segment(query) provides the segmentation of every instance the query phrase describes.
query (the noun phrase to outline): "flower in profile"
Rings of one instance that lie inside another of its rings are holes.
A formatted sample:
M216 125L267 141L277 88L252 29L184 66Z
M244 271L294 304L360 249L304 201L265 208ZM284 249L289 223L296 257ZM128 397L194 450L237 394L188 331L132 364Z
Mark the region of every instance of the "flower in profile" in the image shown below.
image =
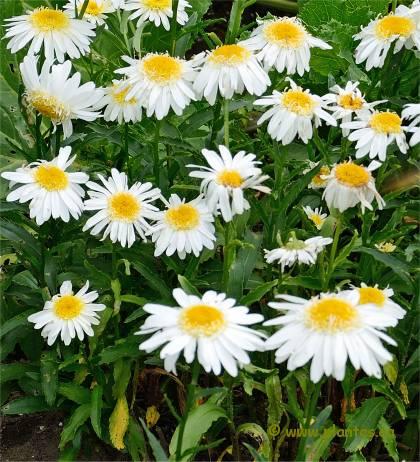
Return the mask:
M290 87L281 92L274 90L273 94L264 97L255 101L253 105L262 106L273 106L262 115L258 121L258 126L269 120L267 130L271 137L277 141L281 141L283 145L289 144L298 136L306 144L313 135L313 126L318 127L321 123L321 119L333 126L337 125L336 121L326 110L326 104L321 97L311 94L309 90L304 90L289 78L285 78L290 82Z
M211 213L215 213L218 209L220 211L224 220L228 222L232 220L233 216L237 214L241 214L250 207L249 203L244 196L245 189L253 189L265 193L270 193L271 189L261 184L270 177L263 175L261 169L256 166L261 163L255 160L256 156L253 154L240 151L232 157L232 155L226 146L219 145L220 155L214 151L203 149L202 153L209 166L191 165L187 165L187 167L201 169L190 172L189 177L202 179L201 186L201 190L205 196L208 207Z
M88 219L82 231L91 229L90 233L95 236L104 230L102 241L109 236L112 242L120 242L122 247L131 247L135 241L137 232L143 240L146 240L146 233L151 229L148 220L155 220L157 208L151 203L160 197L160 190L153 187L151 183L144 183L136 182L129 188L126 174L121 172L114 168L111 172L111 176L107 180L101 175L97 174L103 185L91 181L86 184L91 190L87 191L91 199L85 200L85 211L99 211Z
M42 160L30 164L25 167L19 168L14 172L3 172L1 176L10 181L11 188L18 184L23 185L13 189L7 196L6 201L17 201L24 203L30 201L29 208L31 218L36 220L37 225L41 225L50 218L62 220L68 222L71 216L75 219L79 218L83 210L84 189L79 185L87 183L89 176L82 172L66 172L67 168L74 162L76 156L69 159L71 152L71 147L67 146L59 149L59 155L50 161Z
M47 338L48 345L51 346L56 340L59 334L65 345L69 345L73 339L77 336L81 342L84 338L84 335L93 336L94 332L91 326L99 324L99 316L98 312L102 311L106 308L104 304L92 303L99 297L96 291L87 292L89 288L89 281L74 295L71 281L66 280L62 283L59 294L53 296L50 301L46 301L43 310L33 314L28 317L28 321L34 323L34 329L42 329L41 333L42 337Z
M319 231L322 227L328 215L323 213L322 212L322 208L317 208L313 209L309 206L304 206L303 209L305 213L308 218L315 226Z
M402 112L402 118L405 119L411 120L411 121L407 129L408 132L413 133L411 137L409 142L410 146L414 146L420 142L420 103L416 104L406 104Z
M381 377L381 366L391 360L392 356L384 347L381 340L395 346L396 342L381 330L389 326L388 317L384 317L379 310L373 311L371 305L359 305L359 294L354 291L345 291L337 294L331 293L324 293L309 300L289 295L278 295L279 302L268 303L270 307L286 313L280 316L265 322L266 326L279 325L279 330L266 340L266 349L276 349L275 359L278 364L287 360L287 368L292 371L311 361L310 376L312 382L317 383L323 375L332 376L340 381L344 379L347 360L348 357L356 370L362 368L368 376Z
M366 208L373 210L372 204L373 198L377 200L379 210L383 208L385 202L379 194L375 186L375 181L371 173L381 165L378 161L372 161L367 168L361 165L358 165L349 160L348 162L343 162L335 165L329 175L325 177L327 184L323 194L329 209L336 208L341 212L360 203L363 213Z
M95 34L94 30L95 26L84 20L75 19L66 12L56 9L43 7L39 7L31 11L27 11L26 14L6 19L8 23L5 38L11 38L7 46L14 54L31 42L28 51L28 55L38 54L43 46L44 54L47 61L51 62L56 58L59 62L63 62L66 53L71 59L76 59L86 54L90 48L90 43Z
M332 243L332 239L319 236L314 237L304 240L300 240L293 234L285 245L271 250L264 250L266 262L270 264L275 262L280 263L282 272L284 272L286 268L291 266L296 263L310 265L315 264L318 254L324 250L325 246Z
M400 151L405 154L408 148L404 131L406 131L407 127L402 126L402 120L397 113L389 111L375 111L372 113L362 113L358 115L357 120L344 123L340 126L345 129L350 129L352 133L347 137L351 141L357 141L356 148L356 158L364 157L368 154L371 159L378 157L381 162L385 160L388 146L395 140Z
M401 5L396 8L395 12L375 19L362 29L354 38L360 42L356 49L355 53L356 65L366 61L366 70L368 71L375 67L382 67L390 47L394 43L394 53L399 52L403 46L408 49L415 47L420 51L420 3L414 4L411 8Z
M126 101L135 97L146 110L148 118L154 114L159 121L168 114L171 107L177 115L181 115L186 106L190 104L191 100L197 99L192 88L192 83L196 77L196 70L193 62L165 54L149 53L140 59L133 59L127 56L123 56L123 60L127 62L130 66L114 71L117 73L127 75L127 83L132 86L126 95Z
M173 290L173 296L179 306L173 307L156 304L146 304L143 308L150 315L142 326L137 334L153 334L149 339L141 343L139 348L149 353L165 344L160 353L160 357L164 360L164 366L166 370L176 373L176 364L182 351L187 363L192 363L195 357L207 373L212 372L217 375L221 374L223 368L232 376L237 376L238 368L251 363L248 352L263 350L264 344L263 339L265 335L246 326L261 322L264 317L260 314L249 313L248 307L236 305L236 301L231 298L226 298L226 294L213 291L206 291L203 296L189 295L179 288Z
M107 14L114 12L116 9L113 3L113 0L89 0L86 7L83 17L85 20L97 26L104 25L107 18ZM71 17L76 17L76 12L75 7L76 5L79 15L81 11L85 0L69 0L67 4L63 7L70 13Z
M165 201L167 207L165 211L156 212L156 224L153 225L149 232L152 236L152 241L156 243L154 256L159 256L165 252L167 256L172 256L176 251L181 259L185 258L186 254L193 253L197 258L204 248L213 249L216 238L214 233L215 229L213 223L214 219L205 202L202 195L189 202L184 201L177 194L172 194L168 202Z
M28 106L43 116L51 120L54 126L62 125L65 140L73 133L72 120L77 119L92 121L101 116L94 108L103 97L103 90L95 87L94 83L90 82L80 85L81 76L78 71L70 77L71 67L71 61L66 61L62 64L52 65L46 60L41 71L38 75L37 66L38 58L33 56L26 56L20 66L23 81L25 88L25 96Z
M397 247L396 245L391 242L381 242L375 245L375 247L380 251L384 253L391 253L395 251Z
M113 121L118 120L119 124L131 122L134 123L141 120L142 112L142 108L136 97L133 97L127 100L126 96L132 87L124 80L113 80L112 85L107 87L104 89L105 95L99 104L106 106L104 112L104 120L109 121Z
M269 76L261 67L256 57L248 47L245 42L240 42L236 44L222 45L211 51L197 55L194 59L198 66L202 64L200 72L194 83L194 89L200 98L204 97L211 106L215 104L218 91L224 99L231 99L235 93L241 94L246 90L251 95L261 96L271 82Z
M138 18L137 27L139 27L146 22L152 22L158 28L161 24L168 32L170 29L170 20L173 16L172 4L172 0L127 0L123 9L134 12L129 16L129 20L134 20ZM179 0L177 10L177 23L184 26L188 20L188 15L185 10L192 7L187 0Z
M282 17L265 20L257 20L259 25L252 33L250 38L244 42L250 50L257 52L256 56L263 63L266 70L270 69L274 67L280 73L286 71L289 75L297 73L301 76L310 69L310 48L317 47L325 50L333 48L321 39L313 37L306 29L300 20L294 17Z

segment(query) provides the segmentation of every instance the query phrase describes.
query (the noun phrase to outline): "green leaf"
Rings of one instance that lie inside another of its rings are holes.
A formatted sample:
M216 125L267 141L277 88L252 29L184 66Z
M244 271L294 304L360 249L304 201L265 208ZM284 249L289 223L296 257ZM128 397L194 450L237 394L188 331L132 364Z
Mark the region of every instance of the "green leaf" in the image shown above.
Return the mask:
M58 386L58 365L55 350L49 350L41 353L40 365L40 369L42 390L46 401L48 405L52 406L54 403L56 398Z
M131 342L125 340L121 343L108 347L101 351L99 355L99 364L106 364L114 362L120 359L125 357L134 358L140 355L138 344L139 346L139 342L136 338L136 343L133 343L133 338Z
M147 299L130 294L124 294L126 295L121 295L120 299L122 303L123 302L137 305L142 306L147 303Z
M133 261L132 264L135 269L150 283L151 287L158 291L164 298L171 299L171 291L162 279L156 272L151 270L147 265L138 261Z
M357 462L366 462L366 459L363 454L359 451L353 453L350 457L346 459L346 461Z
M113 372L114 378L114 384L112 390L113 395L116 399L124 395L131 377L131 361L123 360L119 360L115 363Z
M309 446L305 445L305 461L312 461L314 462L319 461L330 446L332 441L337 434L338 428L334 425L321 432L319 432L319 436L313 439L313 440Z
M7 415L23 414L27 414L45 411L50 409L46 403L44 397L38 396L28 396L30 397L19 398L2 406L1 409L1 413Z
M179 275L178 276L178 280L181 287L185 292L191 295L195 295L199 296L201 295L199 291L197 289L185 276Z
M66 398L79 404L86 404L90 402L91 398L91 392L86 388L80 385L76 384L72 382L67 382L63 383L60 383L58 387L58 393Z
M259 447L257 453L265 459L263 460L269 460L270 458L271 447L270 440L267 434L263 428L259 425L255 423L247 423L240 425L237 429L237 433L238 435L242 433L247 435L251 437L259 443Z
M63 449L68 442L73 440L77 431L86 421L90 415L91 406L89 402L80 406L74 411L70 418L65 425L61 434L59 446L60 449Z
M39 290L39 287L38 282L31 272L27 270L25 270L15 275L12 280L17 284L26 287L36 290Z
M36 367L31 364L17 362L13 363L5 364L0 364L0 384L10 381L19 379L25 376L27 372L32 372L36 371Z
M383 441L384 445L387 450L389 454L395 462L399 462L399 457L397 449L397 444L396 437L394 431L384 417L381 417L378 427L379 431L379 434Z
M255 460L255 462L267 462L270 460L268 459L267 459L252 446L251 445L247 443L243 443L243 444L254 458Z
M95 432L100 439L101 437L101 416L103 404L102 395L103 397L103 390L102 385L96 384L92 390L91 399L91 405L90 418L92 426Z
M127 449L133 461L146 460L146 444L143 433L139 425L134 418L130 416L128 428L126 436Z
M278 279L273 281L264 283L258 286L257 288L250 291L244 296L240 300L240 304L247 306L254 304L252 303L260 302L263 297L266 294L278 284Z
M1 338L10 332L18 327L22 326L29 325L28 319L27 319L29 315L33 314L36 310L35 309L31 309L21 313L6 321L2 326L2 328L0 332L0 338Z
M282 392L280 380L278 374L273 374L266 378L265 383L265 389L268 401L267 414L267 428L271 428L272 425L279 425L282 416L284 411L284 406L282 402Z
M141 424L147 436L148 440L153 452L156 461L158 461L167 462L168 460L167 455L166 455L164 450L155 436L149 430L142 419L140 419Z

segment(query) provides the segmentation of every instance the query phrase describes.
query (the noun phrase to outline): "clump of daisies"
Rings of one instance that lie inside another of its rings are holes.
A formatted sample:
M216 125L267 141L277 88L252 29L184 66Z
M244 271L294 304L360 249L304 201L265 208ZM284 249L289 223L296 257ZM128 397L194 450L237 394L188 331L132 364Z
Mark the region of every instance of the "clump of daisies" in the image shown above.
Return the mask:
M248 153L241 151L233 156L225 145L219 145L220 154L208 149L203 149L202 153L209 166L191 165L186 166L190 168L199 168L189 173L190 177L202 179L200 188L205 197L210 212L214 213L220 211L224 220L228 222L232 220L233 216L242 214L246 210L250 208L249 203L244 195L245 189L251 189L265 193L271 193L271 189L261 184L270 177L263 175L261 169L257 166L261 163L255 160L256 158L255 154Z
M103 25L107 28L106 24L107 14L112 13L116 10L112 0L89 0L83 15L83 18L96 26L100 26ZM85 0L71 0L63 7L69 12L71 17L76 17L76 8L79 15L84 5Z
M408 132L413 133L411 137L409 142L410 146L414 146L420 142L420 103L416 104L406 104L403 109L402 114L403 119L407 119L411 121L407 129Z
M254 104L258 106L272 106L258 119L258 126L268 120L267 131L274 140L281 141L283 145L289 144L298 136L306 145L313 135L313 126L318 127L321 123L321 119L333 126L337 125L336 119L326 112L327 104L321 97L301 88L290 78L286 78L290 83L290 88L286 88L282 93L276 90L271 94L255 101Z
M311 48L315 47L326 50L332 49L332 47L320 39L312 36L306 29L300 20L294 17L282 17L265 20L257 20L259 25L252 33L250 38L244 42L250 50L256 51L256 56L263 64L265 69L268 70L274 67L279 73L285 72L290 75L297 73L301 76L310 69L310 52Z
M82 172L69 172L65 170L75 161L76 156L70 158L71 147L60 148L58 156L50 161L40 160L18 169L14 172L3 172L1 176L10 181L10 186L14 188L7 196L6 201L18 201L22 203L30 202L29 207L30 218L35 219L37 224L41 225L51 218L55 219L59 218L65 222L70 221L70 216L77 220L81 215L84 207L82 199L85 193L81 185L87 183L89 176ZM22 186L15 187L18 183Z
M224 368L230 376L237 376L239 368L250 363L249 352L264 350L264 334L247 326L261 322L264 317L260 314L249 313L248 307L237 305L235 299L227 298L225 294L212 291L205 292L202 296L190 295L178 288L173 291L173 296L178 306L168 306L157 304L146 304L143 308L149 315L137 334L153 334L149 339L142 342L138 348L149 353L163 346L160 352L160 358L164 360L164 366L166 370L176 373L176 365L182 352L187 363L192 363L195 357L207 373L212 372L218 376Z
M62 283L59 294L54 295L50 301L46 301L43 310L33 314L28 317L28 321L34 323L34 329L42 329L41 332L42 337L47 338L47 344L50 346L54 343L59 334L65 345L69 345L73 339L77 336L80 341L84 340L84 335L91 336L95 335L91 325L98 325L100 317L98 313L106 308L104 304L93 303L99 296L96 291L88 292L89 286L89 281L76 293L74 294L71 281L66 280Z

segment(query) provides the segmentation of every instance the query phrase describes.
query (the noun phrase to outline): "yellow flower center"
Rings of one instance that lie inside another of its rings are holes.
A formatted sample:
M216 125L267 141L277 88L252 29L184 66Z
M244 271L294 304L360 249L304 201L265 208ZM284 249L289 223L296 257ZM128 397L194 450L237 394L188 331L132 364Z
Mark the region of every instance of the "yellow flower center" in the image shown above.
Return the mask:
M137 198L132 194L128 192L118 192L111 196L108 201L108 207L111 219L117 221L122 221L130 223L134 222L138 216L141 209L141 205Z
M173 80L177 80L180 78L182 71L182 67L179 61L175 58L171 57L167 55L153 55L143 60L143 67L144 71L149 79L159 84L166 84Z
M299 48L303 44L305 37L305 32L303 28L299 25L291 21L280 20L267 25L264 30L264 34L267 41L276 43L282 47Z
M382 242L376 245L376 246L378 250L384 253L391 253L396 250L396 245L391 242Z
M322 166L320 169L319 173L315 175L312 179L311 184L316 187L321 187L325 185L327 180L321 178L321 176L325 176L330 174L330 168L327 166Z
M217 48L211 52L209 60L217 64L221 64L231 66L237 65L243 62L249 58L251 54L249 50L242 46L234 44L229 45L223 45Z
M103 3L99 3L95 0L89 0L85 13L90 15L97 16L98 16L103 13L104 9L104 5ZM81 5L83 5L83 1L82 0Z
M30 105L37 111L44 116L50 118L52 121L57 123L62 121L69 117L69 112L65 105L59 101L56 97L49 94L43 91L33 91L28 94L27 98Z
M343 163L336 166L335 171L335 175L336 179L347 186L354 187L361 187L367 185L370 179L370 174L368 170L362 166L357 165L353 163L349 162L350 163Z
M61 169L53 165L41 165L35 169L34 174L34 179L40 186L48 191L58 191L66 189L69 183L68 177L66 173Z
M314 108L316 104L314 99L307 93L301 90L295 89L297 90L291 89L282 94L282 102L286 109L291 112L304 116L312 116Z
M366 304L370 303L375 304L382 307L386 300L386 297L382 290L374 287L363 287L358 289L360 298L359 300L359 304Z
M111 92L111 95L113 99L117 104L122 105L126 104L131 105L137 104L137 100L135 97L131 98L128 100L126 100L126 96L127 94L131 88L130 86L126 86L122 88L118 85L114 85Z
M185 308L180 315L179 320L180 328L185 332L194 337L209 337L218 333L226 327L226 321L223 312L217 308L206 305L198 304Z
M321 216L317 214L314 214L310 216L310 219L317 227L322 225L324 221L324 220Z
M344 94L339 96L338 99L338 104L345 109L352 110L358 110L362 108L363 106L363 99L357 96L355 96L351 93L347 93L349 94Z
M63 320L67 320L72 319L80 315L84 307L84 302L80 298L73 295L65 295L58 298L53 304L53 310L56 315Z
M332 298L325 298L315 302L309 308L307 314L307 322L309 326L317 330L329 333L351 329L357 325L358 317L358 311L349 303L341 299L330 297Z
M237 188L241 186L244 180L240 174L237 170L230 170L226 169L218 173L216 181L217 181L217 183L227 187Z
M170 8L172 5L172 0L143 0L143 3L147 8L157 10L164 10Z
M383 39L387 39L392 37L396 35L404 37L409 37L415 29L415 23L412 19L404 17L392 15L389 15L379 20L376 26L376 34L379 38Z
M200 220L200 216L198 210L193 206L189 204L182 204L178 206L170 208L166 213L165 216L169 224L174 228L181 231L194 229L199 224Z
M29 18L32 24L38 31L42 32L61 31L68 28L70 23L69 17L62 11L50 8L41 7L34 10L31 14Z
M379 133L386 134L396 134L401 132L401 119L396 113L392 112L380 112L372 115L369 122L370 127Z

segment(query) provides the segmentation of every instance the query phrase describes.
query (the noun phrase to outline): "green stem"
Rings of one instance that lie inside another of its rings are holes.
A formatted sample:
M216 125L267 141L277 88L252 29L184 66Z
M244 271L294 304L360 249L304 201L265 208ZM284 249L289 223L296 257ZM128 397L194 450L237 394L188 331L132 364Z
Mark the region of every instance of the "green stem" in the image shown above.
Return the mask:
M153 150L153 155L154 163L153 167L156 185L159 186L160 183L159 178L160 180L159 167L159 146L160 130L160 126L161 124L159 120L156 120L155 133L154 143Z
M41 129L42 117L40 114L36 114L35 125L36 144L37 152L37 158L40 159L43 157L42 152L42 142Z
M123 140L123 157L121 161L121 166L123 169L126 164L126 166L128 170L129 162L129 128L128 123L124 123Z
M179 0L173 0L172 5L172 11L171 32L171 55L175 57L176 47L176 43L177 19L177 15Z
M228 43L234 43L239 33L241 22L242 15L245 8L255 1L238 0L234 0L233 2L229 19L228 29L225 42Z
M339 239L341 232L341 226L342 228L341 220L339 217L337 220L334 237L330 255L327 274L325 282L324 290L328 289L329 282L333 271L334 265Z
M231 435L233 452L233 457L234 461L241 461L240 457L239 442L238 434L236 431L234 420L233 397L233 387L234 383L233 379L229 377L228 396L227 410L229 419L229 427Z
M229 140L230 136L229 131L229 100L225 99L223 104L224 108L224 142L226 147L229 148Z
M397 6L398 0L392 0L392 12L395 12Z
M236 231L234 226L233 221L225 224L225 240L223 250L223 276L222 285L225 292L227 292L229 280L230 267L234 258L234 254L235 250L231 242L235 237Z
M82 19L89 3L89 0L85 0L83 4L79 14L77 16L77 10L76 13L76 18L78 19Z

